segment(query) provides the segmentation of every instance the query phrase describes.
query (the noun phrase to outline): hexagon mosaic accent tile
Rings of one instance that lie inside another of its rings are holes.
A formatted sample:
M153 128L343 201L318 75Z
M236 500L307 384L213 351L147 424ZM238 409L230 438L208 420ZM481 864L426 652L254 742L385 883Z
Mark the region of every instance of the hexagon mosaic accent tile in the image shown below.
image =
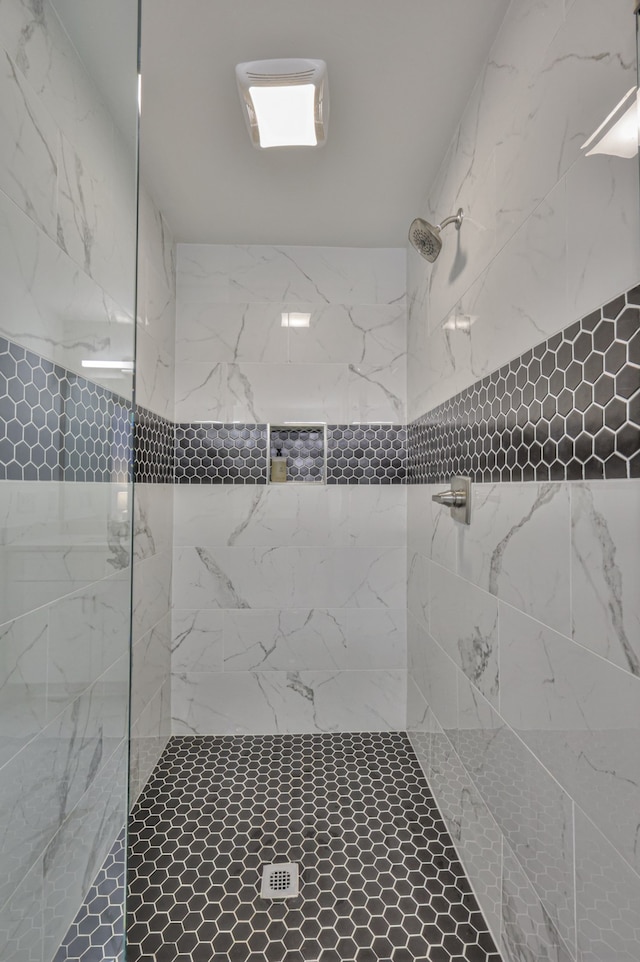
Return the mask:
M267 425L234 423L224 424L210 422L206 423L179 423L175 425L175 482L180 483L203 484L267 484Z
M328 425L327 480L329 484L401 484L406 482L406 449L407 431L405 425L381 424Z
M135 481L142 483L174 483L174 426L172 422L140 406L136 406L134 431L135 443Z
M75 374L4 338L0 338L0 480L129 481L131 473L132 429L131 404L125 399Z
M406 733L331 734L304 735L172 737L132 814L127 927L129 962L279 962L501 962ZM260 898L261 866L279 861L300 863L300 897L284 901Z
M287 460L287 480L299 483L323 483L325 479L324 431L322 427L318 428L312 426L300 427L276 427L272 425L270 431L270 457L277 456L278 450Z
M124 830L116 841L101 868L63 942L54 957L53 962L114 962L123 958L124 942L125 849L125 835Z
M409 424L409 483L442 482L457 474L470 475L474 481L585 480L640 477L640 287L635 288L540 344Z

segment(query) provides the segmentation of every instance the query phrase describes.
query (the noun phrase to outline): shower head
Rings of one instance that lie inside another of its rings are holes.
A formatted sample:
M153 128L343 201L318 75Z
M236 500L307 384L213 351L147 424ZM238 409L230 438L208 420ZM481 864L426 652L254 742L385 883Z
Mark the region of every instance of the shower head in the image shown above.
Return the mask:
M461 207L455 216L448 217L438 225L434 226L427 221L417 217L411 224L408 237L410 242L420 255L432 263L437 259L442 247L442 241L440 235L441 230L453 222L459 232L464 215Z

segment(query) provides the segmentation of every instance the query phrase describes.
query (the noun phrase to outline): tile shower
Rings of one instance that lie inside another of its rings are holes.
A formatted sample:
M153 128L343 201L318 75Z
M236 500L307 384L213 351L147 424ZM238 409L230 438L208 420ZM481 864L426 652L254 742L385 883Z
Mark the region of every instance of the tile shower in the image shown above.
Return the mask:
M640 943L639 789L640 657L638 601L640 506L639 208L636 161L582 155L579 146L637 78L632 18L627 0L513 0L433 184L418 185L430 220L462 204L468 218L434 265L410 250L178 244L144 184L140 184L137 307L125 244L114 253L113 236L134 238L133 167L106 107L50 7L13 0L0 9L0 38L8 63L0 79L0 114L31 161L18 168L0 152L0 268L6 299L0 315L2 565L6 602L1 628L0 707L13 723L3 736L0 955L9 962L109 962L123 956L126 797L129 801L128 960L313 960L633 962ZM327 424L326 483L269 484L268 426ZM300 861L302 896L284 904L259 898L259 871L264 862ZM130 357L136 318L136 404L126 383L81 376L82 355ZM458 471L474 479L472 524L464 530L430 499ZM126 768L130 579L132 583L130 758ZM310 329L283 328L281 314L309 311ZM131 459L135 445L134 517L127 517ZM61 299L71 307L62 327L55 309ZM29 124L15 121L26 102Z

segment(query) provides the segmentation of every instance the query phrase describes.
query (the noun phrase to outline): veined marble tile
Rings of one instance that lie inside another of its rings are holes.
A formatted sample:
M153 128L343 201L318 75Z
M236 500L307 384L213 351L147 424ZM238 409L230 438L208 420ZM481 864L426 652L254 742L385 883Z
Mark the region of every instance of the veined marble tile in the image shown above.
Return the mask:
M290 328L289 333L289 358L292 363L343 363L376 367L390 366L403 358L406 352L406 308L404 302L392 305L362 304L333 304L321 307L312 304L305 306L311 316L309 328ZM305 305L288 306L282 310L304 311Z
M168 419L173 419L174 413L173 393L174 389L174 360L172 354L162 351L158 341L147 334L145 330L139 330L136 339L136 400L138 404Z
M633 161L613 157L594 156L581 158L566 175L567 195L567 230L568 238L567 283L570 318L582 316L638 282L640 251L640 203L636 165ZM610 110L617 103L618 99L612 100Z
M289 327L282 327L282 312L303 309L303 307L268 302L260 303L218 303L213 299L200 302L190 300L180 306L178 335L176 341L176 363L208 362L223 362L286 363L289 359ZM311 311L314 305L306 305Z
M174 415L177 422L211 421L226 422L233 419L230 414L226 391L227 365L222 363L202 362L177 365L175 371L175 400ZM249 421L254 422L255 420L252 414Z
M354 669L407 669L407 615L405 609L381 609L350 608L346 610L348 668Z
M174 290L167 285L165 277L158 274L151 265L149 257L145 257L139 270L143 277L138 280L138 320L143 331L157 342L159 349L162 353L176 355L176 307ZM203 359L202 353L193 359ZM183 343L183 335L179 342Z
M524 90L507 128L509 134L498 148L498 181L501 193L501 239L506 239L537 205L579 157L581 147L635 82L635 38L628 24L628 8L623 0L615 0L608 6L606 16L598 0L583 0L568 11L565 22L557 32L536 67L528 87Z
M45 936L44 943L44 958L53 958L57 949L121 828L126 817L126 772L127 758L126 743L113 755L46 848L43 861L44 891L43 915Z
M2 653L2 666L0 670L0 765L4 764L20 750L45 725L47 712L46 686L47 682L47 611L41 609L0 627L0 649Z
M499 700L500 683L499 672L499 633L498 602L495 597L438 565L431 564L429 595L430 632L433 637L481 692L497 707Z
M248 364L228 364L226 378L227 403L230 419L246 422L267 422L282 424L286 421L322 421L330 423L344 423L350 421L347 397L348 379L348 368L344 365L317 364L295 365L284 364L272 365Z
M104 579L63 597L49 606L48 615L47 686L47 713L50 720L68 705L129 649L129 615L130 597L129 578L118 573L110 578Z
M42 231L4 195L0 192L0 283L4 292L0 312L0 330L4 336L72 370L81 372L81 359L113 358L115 350L124 360L133 358L133 316L111 298ZM95 370L93 380L112 389L114 381L101 379L99 370ZM118 389L126 396L131 397L131 386L126 387L118 381Z
M561 483L512 484L474 485L474 517L472 525L458 534L458 573L475 584L565 634L570 632L570 587L569 583L570 549L570 519L569 486Z
M346 523L348 544L356 545L400 546L406 544L407 532L407 485L347 485L347 508ZM339 486L328 486L329 491Z
M4 869L0 882L0 905L6 902L19 882L91 784L100 766L102 757L102 706L95 686L85 692L5 765L0 790L0 855Z
M171 231L163 215L158 209L142 184L139 190L139 202L140 216L139 230L141 247L144 251L149 266L154 275L161 280L162 286L173 293L176 288L176 248Z
M224 662L224 628L226 613L221 610L206 609L202 610L173 609L172 616L171 658L171 669L172 673L222 671Z
M290 671L356 667L349 665L347 614L345 609L301 609L265 610L230 610L225 613L224 638L224 671L250 670L261 671L271 670Z
M142 560L157 553L169 550L173 543L172 531L174 491L173 485L136 482L134 502L133 553L134 561ZM176 493L181 488L176 488Z
M502 897L502 835L455 752L451 743L441 730L436 730L431 737L432 747L429 783L443 817L494 938L499 941Z
M455 731L457 727L457 694L456 667L428 633L413 617L409 614L407 629L408 658L409 674L413 679L433 713L435 719L441 727L455 738Z
M406 356L402 355L389 364L352 364L348 365L347 390L347 415L345 420L350 423L359 421L373 423L387 422L394 423L406 423Z
M169 611L153 628L133 645L131 667L131 718L138 718L144 708L158 691L171 673L171 614Z
M167 612L171 605L172 558L170 552L155 555L137 563L134 567L133 578L133 610L132 631L134 643L149 631Z
M406 574L404 552L401 548L352 547L348 548L287 547L260 548L196 546L175 548L174 604L179 608L289 608L380 607L399 608L403 606Z
M501 608L501 663L502 677L501 710L503 717L520 735L536 755L608 837L622 855L638 870L640 859L636 844L640 820L640 758L636 749L640 732L640 680L599 658L560 635L504 604Z
M290 732L400 730L405 722L406 700L405 695L406 677L403 671L364 671L242 672L173 676L172 697L173 730L175 734L285 733Z
M566 947L553 921L521 866L508 845L504 842L502 893L502 918L500 948L504 962L519 962L524 959L546 960L546 962L572 962L573 957Z
M352 524L348 517L349 493L347 486L221 485L210 486L178 485L175 489L175 545L192 545L203 541L209 545L228 546L262 546L323 545L334 546L351 541L350 530L360 536L361 515L355 515ZM388 527L389 518L386 514L387 525L383 519L373 530L380 533ZM379 544L388 543L382 539Z
M571 951L575 954L574 881L573 870L573 804L571 799L462 673L458 673L458 717L457 748L461 760L540 898L551 924Z
M57 128L8 54L0 46L0 118L3 130L2 144L0 148L0 188L40 227L54 238L56 231L56 188L58 169L57 149L58 141Z
M431 753L431 734L437 727L434 717L421 691L410 674L407 681L407 728L410 740L426 778L430 779Z
M577 809L576 814L576 898L578 945L582 962L600 962L604 959L614 959L618 962L635 962L640 938L640 878L618 854L593 824Z
M5 905L0 910L0 957L18 962L43 962L42 955L44 933L43 928L43 857L39 856L28 872L20 879Z
M638 592L640 581L640 555L636 538L630 537L630 532L640 530L640 482L635 480L575 484L571 486L572 555L571 570L573 639L635 674L640 676L640 600Z
M430 594L429 589L432 565L422 554L409 550L407 560L408 567L407 578L407 608L409 613L420 622L428 631L430 612L429 608Z

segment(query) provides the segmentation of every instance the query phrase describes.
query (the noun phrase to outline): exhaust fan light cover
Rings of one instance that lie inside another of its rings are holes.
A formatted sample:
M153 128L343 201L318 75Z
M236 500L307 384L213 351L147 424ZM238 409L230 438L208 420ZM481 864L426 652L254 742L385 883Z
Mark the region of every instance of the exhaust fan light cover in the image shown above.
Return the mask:
M326 141L329 106L326 62L321 60L301 59L275 59L243 63L236 66L236 77L246 122L253 145L257 148L288 146L322 146Z

